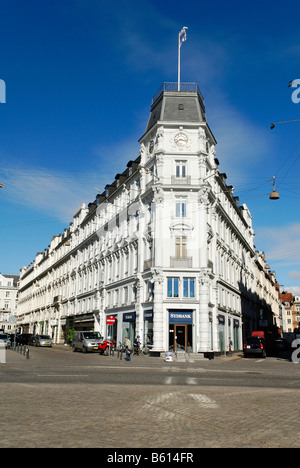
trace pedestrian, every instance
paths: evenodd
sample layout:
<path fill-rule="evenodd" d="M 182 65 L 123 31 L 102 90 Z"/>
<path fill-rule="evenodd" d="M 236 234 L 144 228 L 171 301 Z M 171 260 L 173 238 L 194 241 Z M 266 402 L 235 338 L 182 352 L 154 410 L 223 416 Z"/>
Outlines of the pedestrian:
<path fill-rule="evenodd" d="M 131 343 L 128 337 L 126 337 L 125 340 L 125 360 L 127 361 L 131 361 Z"/>

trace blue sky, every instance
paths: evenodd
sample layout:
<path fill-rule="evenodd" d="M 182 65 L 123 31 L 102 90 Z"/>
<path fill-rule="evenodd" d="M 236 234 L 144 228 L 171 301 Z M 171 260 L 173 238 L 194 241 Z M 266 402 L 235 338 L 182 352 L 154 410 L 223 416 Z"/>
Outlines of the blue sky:
<path fill-rule="evenodd" d="M 300 119 L 300 105 L 291 100 L 292 89 L 288 87 L 289 80 L 300 78 L 300 4 L 265 1 L 240 2 L 236 0 L 190 1 L 79 0 L 12 0 L 8 2 L 0 0 L 0 78 L 6 82 L 6 103 L 0 103 L 0 181 L 6 184 L 0 191 L 0 271 L 5 274 L 18 274 L 20 268 L 31 263 L 37 252 L 47 248 L 53 235 L 61 233 L 70 224 L 74 212 L 81 203 L 93 201 L 96 194 L 114 179 L 115 174 L 124 170 L 128 160 L 138 157 L 138 140 L 145 131 L 152 97 L 164 81 L 177 81 L 177 49 L 178 33 L 184 25 L 188 27 L 187 40 L 182 46 L 181 61 L 181 81 L 197 81 L 205 99 L 208 122 L 218 142 L 216 149 L 221 171 L 227 173 L 227 184 L 235 186 L 235 193 L 251 210 L 256 237 L 256 249 L 265 251 L 270 268 L 276 271 L 278 283 L 300 295 L 300 223 L 299 216 L 300 122 L 278 125 L 271 132 L 270 123 Z M 267 196 L 272 190 L 271 179 L 275 174 L 280 200 L 271 202 Z"/>

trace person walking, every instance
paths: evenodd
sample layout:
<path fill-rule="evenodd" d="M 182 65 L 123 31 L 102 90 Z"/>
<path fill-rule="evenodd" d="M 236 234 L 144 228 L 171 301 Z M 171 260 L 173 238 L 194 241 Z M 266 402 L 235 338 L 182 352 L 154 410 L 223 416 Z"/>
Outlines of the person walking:
<path fill-rule="evenodd" d="M 128 337 L 126 337 L 125 340 L 125 357 L 126 355 L 125 360 L 127 361 L 131 361 L 131 343 Z"/>

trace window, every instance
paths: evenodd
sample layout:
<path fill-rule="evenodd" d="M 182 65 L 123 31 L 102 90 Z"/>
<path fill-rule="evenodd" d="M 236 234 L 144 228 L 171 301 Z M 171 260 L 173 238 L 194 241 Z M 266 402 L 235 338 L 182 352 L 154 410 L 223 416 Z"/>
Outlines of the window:
<path fill-rule="evenodd" d="M 187 256 L 187 238 L 185 237 L 178 237 L 176 238 L 175 251 L 175 255 L 177 259 L 185 259 Z"/>
<path fill-rule="evenodd" d="M 168 290 L 167 292 L 167 296 L 170 297 L 179 297 L 179 278 L 168 278 L 167 285 Z"/>
<path fill-rule="evenodd" d="M 182 178 L 186 177 L 186 172 L 187 174 L 186 167 L 186 161 L 176 161 L 176 177 L 180 178 L 181 176 Z"/>
<path fill-rule="evenodd" d="M 186 298 L 194 298 L 195 296 L 195 279 L 193 278 L 184 278 L 183 281 L 183 296 Z"/>
<path fill-rule="evenodd" d="M 8 291 L 6 291 L 6 298 L 9 298 L 10 296 L 10 292 Z"/>
<path fill-rule="evenodd" d="M 128 287 L 124 287 L 124 304 L 127 304 L 128 302 Z"/>
<path fill-rule="evenodd" d="M 186 197 L 177 197 L 176 200 L 176 217 L 179 218 L 185 218 L 186 216 Z"/>

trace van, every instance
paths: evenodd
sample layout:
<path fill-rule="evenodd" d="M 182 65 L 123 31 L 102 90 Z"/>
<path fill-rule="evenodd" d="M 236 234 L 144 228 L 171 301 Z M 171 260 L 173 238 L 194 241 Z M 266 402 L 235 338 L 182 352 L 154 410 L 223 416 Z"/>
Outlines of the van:
<path fill-rule="evenodd" d="M 72 349 L 75 353 L 78 349 L 84 353 L 91 352 L 99 352 L 99 344 L 103 342 L 103 338 L 99 332 L 91 331 L 75 331 L 73 334 Z"/>

